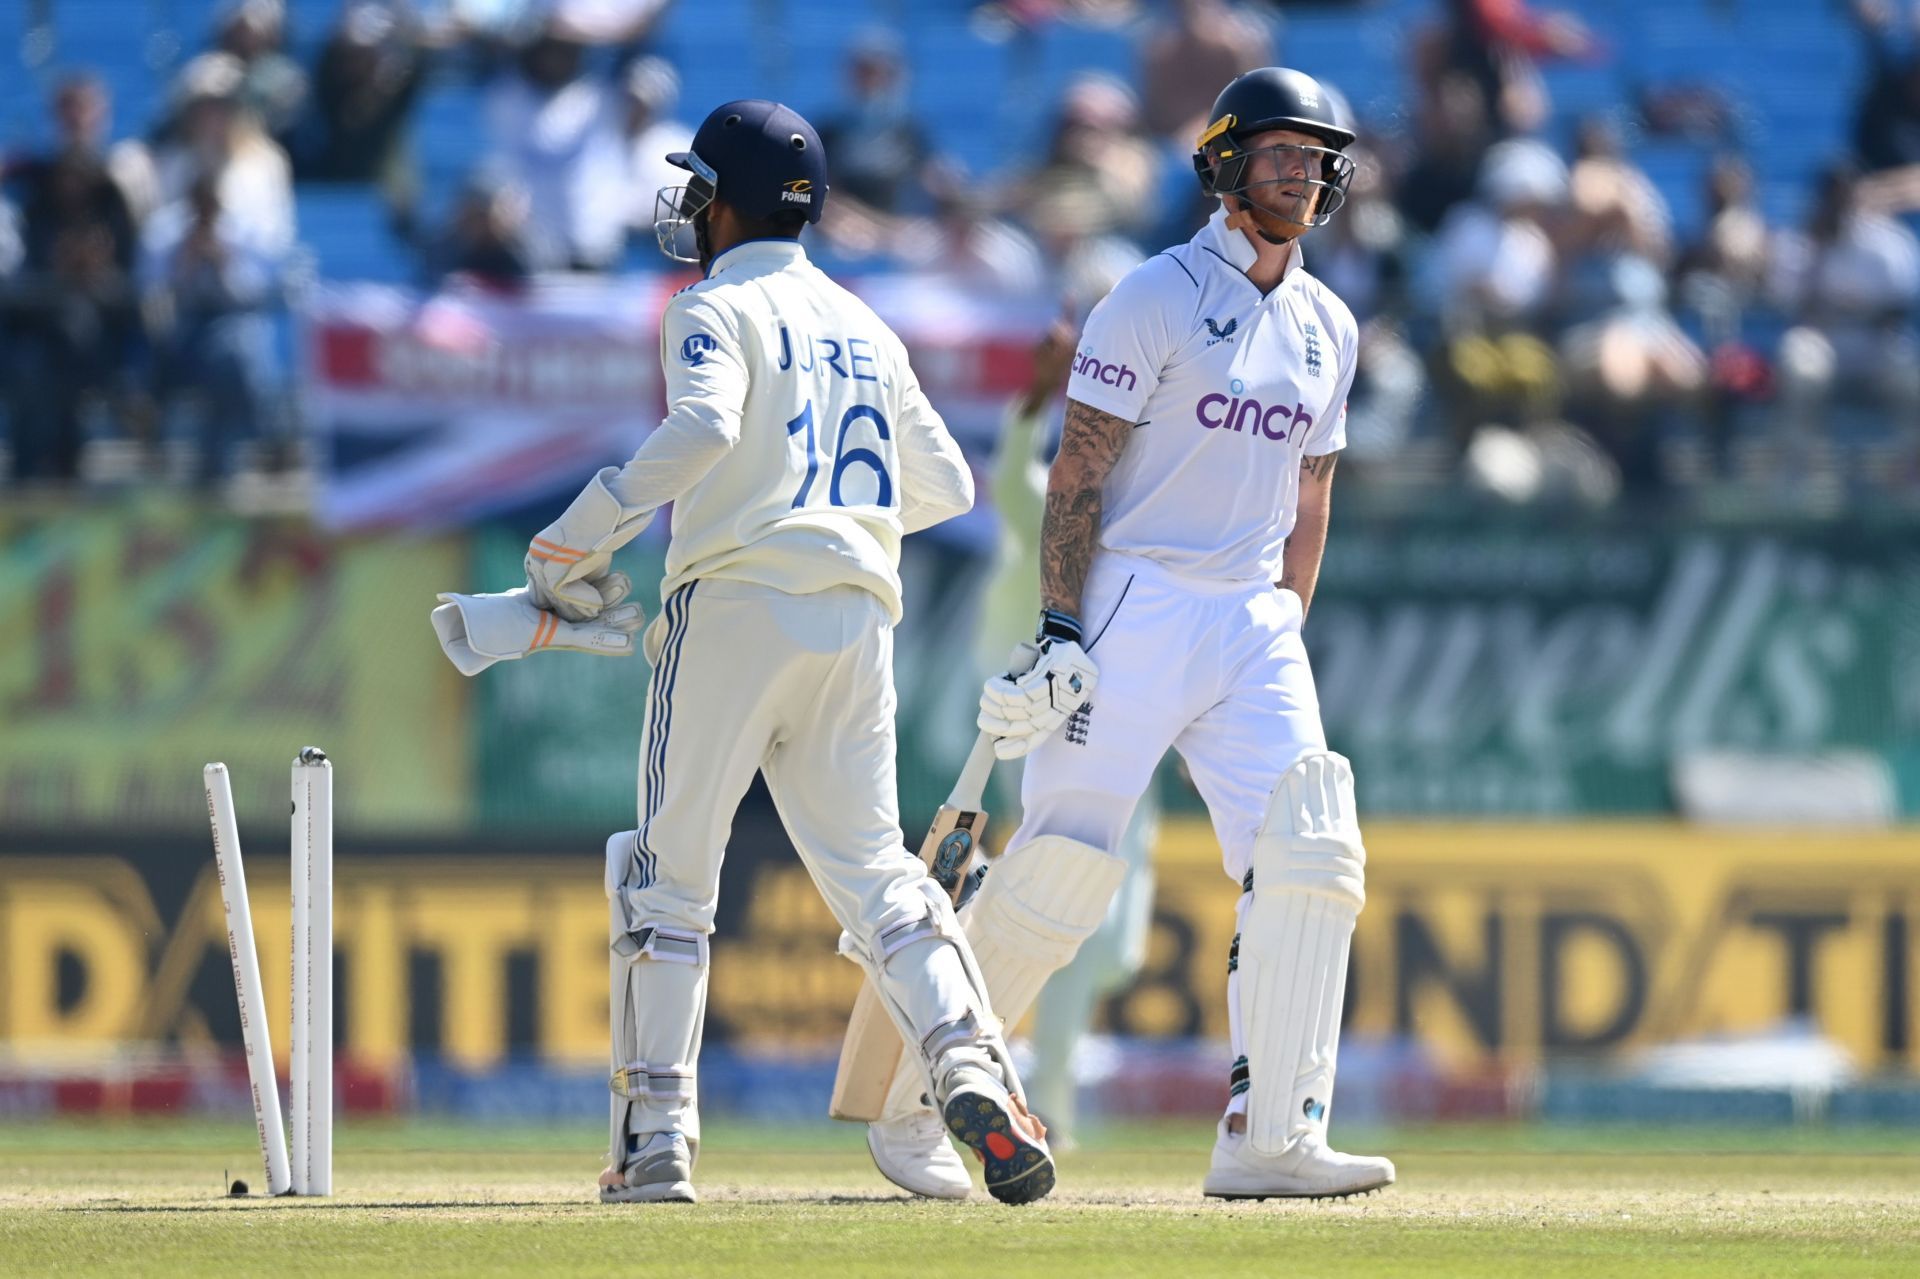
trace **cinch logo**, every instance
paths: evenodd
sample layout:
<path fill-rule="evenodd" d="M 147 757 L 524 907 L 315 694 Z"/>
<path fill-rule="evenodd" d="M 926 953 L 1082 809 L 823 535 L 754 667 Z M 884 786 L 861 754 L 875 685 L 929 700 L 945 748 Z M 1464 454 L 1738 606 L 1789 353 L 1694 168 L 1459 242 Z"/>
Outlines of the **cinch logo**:
<path fill-rule="evenodd" d="M 1106 385 L 1129 390 L 1137 389 L 1137 377 L 1128 365 L 1116 363 L 1104 363 L 1089 350 L 1078 353 L 1074 366 L 1074 373 L 1093 378 Z"/>
<path fill-rule="evenodd" d="M 812 200 L 810 179 L 796 179 L 785 184 L 780 197 L 783 202 L 810 205 Z"/>
<path fill-rule="evenodd" d="M 1298 402 L 1292 409 L 1280 404 L 1265 407 L 1257 400 L 1238 396 L 1244 385 L 1236 378 L 1232 384 L 1233 396 L 1211 393 L 1201 398 L 1196 405 L 1196 419 L 1208 430 L 1222 429 L 1262 436 L 1277 441 L 1287 440 L 1296 429 L 1302 433 L 1312 427 L 1313 419 Z"/>

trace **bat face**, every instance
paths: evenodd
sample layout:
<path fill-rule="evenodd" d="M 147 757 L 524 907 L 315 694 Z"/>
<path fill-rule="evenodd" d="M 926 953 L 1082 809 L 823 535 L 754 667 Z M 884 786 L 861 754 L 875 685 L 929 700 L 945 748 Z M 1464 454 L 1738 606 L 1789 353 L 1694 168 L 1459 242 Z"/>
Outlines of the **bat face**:
<path fill-rule="evenodd" d="M 986 812 L 979 810 L 961 810 L 944 805 L 937 815 L 923 844 L 922 856 L 928 864 L 931 877 L 957 902 L 960 897 L 963 881 L 986 824 Z"/>

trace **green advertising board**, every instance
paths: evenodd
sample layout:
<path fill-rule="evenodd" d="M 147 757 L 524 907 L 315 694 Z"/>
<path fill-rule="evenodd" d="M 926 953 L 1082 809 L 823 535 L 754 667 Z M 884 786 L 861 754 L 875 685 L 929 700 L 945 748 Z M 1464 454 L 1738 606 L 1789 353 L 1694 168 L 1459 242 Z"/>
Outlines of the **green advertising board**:
<path fill-rule="evenodd" d="M 1487 816 L 1653 815 L 1673 812 L 1672 766 L 1687 753 L 1715 748 L 1782 757 L 1851 747 L 1885 758 L 1899 776 L 1905 812 L 1920 812 L 1920 525 L 1849 522 L 1797 525 L 1668 523 L 1618 514 L 1571 520 L 1465 510 L 1337 521 L 1306 633 L 1331 744 L 1353 758 L 1363 807 L 1372 814 Z M 485 825 L 616 828 L 630 824 L 647 668 L 639 662 L 534 660 L 497 668 L 475 683 L 479 815 Z M 919 537 L 906 543 L 907 616 L 897 642 L 902 813 L 911 827 L 938 805 L 970 743 L 977 683 L 975 629 L 986 557 Z M 495 531 L 480 538 L 476 585 L 496 589 L 518 578 L 522 541 Z M 658 543 L 622 552 L 650 614 L 657 610 Z M 1175 807 L 1198 802 L 1171 780 L 1167 795 Z"/>

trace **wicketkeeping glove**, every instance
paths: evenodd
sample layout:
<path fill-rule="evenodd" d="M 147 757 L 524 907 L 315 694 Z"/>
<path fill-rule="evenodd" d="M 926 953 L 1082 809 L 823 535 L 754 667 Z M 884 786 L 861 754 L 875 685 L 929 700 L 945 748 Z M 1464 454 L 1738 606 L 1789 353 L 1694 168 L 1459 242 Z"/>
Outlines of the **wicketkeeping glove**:
<path fill-rule="evenodd" d="M 430 617 L 445 653 L 463 675 L 473 676 L 499 661 L 514 660 L 542 650 L 568 650 L 615 657 L 628 657 L 635 651 L 635 635 L 645 621 L 641 605 L 622 602 L 632 586 L 624 574 L 610 574 L 592 581 L 592 587 L 608 605 L 591 622 L 571 623 L 534 605 L 531 591 L 525 587 L 502 593 L 470 595 L 443 593 Z"/>
<path fill-rule="evenodd" d="M 1098 670 L 1080 644 L 1082 630 L 1076 618 L 1049 609 L 1043 612 L 1037 640 L 1041 654 L 1032 668 L 1022 675 L 999 675 L 984 683 L 977 725 L 995 738 L 995 755 L 1003 760 L 1021 757 L 1033 750 L 1075 712 L 1090 702 L 1098 678 Z"/>
<path fill-rule="evenodd" d="M 613 552 L 639 534 L 651 519 L 651 514 L 630 518 L 607 486 L 609 478 L 618 473 L 610 467 L 600 470 L 557 521 L 544 528 L 531 542 L 524 562 L 533 604 L 572 622 L 586 622 L 614 603 L 592 584 L 607 578 Z"/>

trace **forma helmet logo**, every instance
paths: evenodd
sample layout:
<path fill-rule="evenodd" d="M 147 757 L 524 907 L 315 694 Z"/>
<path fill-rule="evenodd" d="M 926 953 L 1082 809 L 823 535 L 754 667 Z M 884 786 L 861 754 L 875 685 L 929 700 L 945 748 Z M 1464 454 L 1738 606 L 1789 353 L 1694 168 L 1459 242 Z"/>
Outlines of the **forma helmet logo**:
<path fill-rule="evenodd" d="M 780 198 L 782 202 L 804 205 L 811 205 L 813 198 L 811 181 L 807 179 L 797 179 L 784 183 Z"/>
<path fill-rule="evenodd" d="M 1122 363 L 1105 363 L 1091 351 L 1081 351 L 1076 356 L 1073 368 L 1075 374 L 1092 378 L 1106 385 L 1129 390 L 1137 389 L 1137 377 L 1130 367 Z"/>

